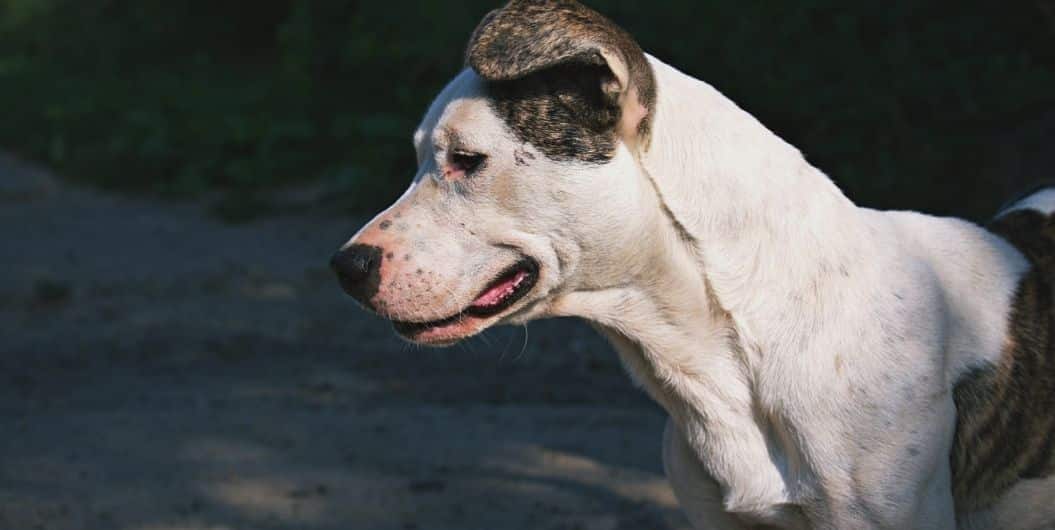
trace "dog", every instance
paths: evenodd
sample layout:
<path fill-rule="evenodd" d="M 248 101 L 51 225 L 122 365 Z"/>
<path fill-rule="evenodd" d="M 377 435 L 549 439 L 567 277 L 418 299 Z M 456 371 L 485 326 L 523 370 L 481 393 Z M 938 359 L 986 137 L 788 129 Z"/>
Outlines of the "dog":
<path fill-rule="evenodd" d="M 1005 209 L 987 229 L 968 222 L 910 212 L 882 212 L 858 207 L 795 149 L 708 85 L 646 54 L 625 30 L 574 0 L 514 0 L 485 16 L 469 40 L 465 67 L 435 99 L 413 136 L 419 170 L 404 195 L 351 238 L 331 260 L 343 288 L 363 306 L 391 321 L 400 336 L 422 345 L 448 346 L 498 324 L 520 324 L 543 317 L 571 316 L 587 319 L 613 344 L 630 375 L 669 415 L 662 451 L 666 474 L 684 511 L 696 529 L 1028 529 L 1055 528 L 1055 349 L 1051 340 L 1054 189 L 1044 189 Z"/>

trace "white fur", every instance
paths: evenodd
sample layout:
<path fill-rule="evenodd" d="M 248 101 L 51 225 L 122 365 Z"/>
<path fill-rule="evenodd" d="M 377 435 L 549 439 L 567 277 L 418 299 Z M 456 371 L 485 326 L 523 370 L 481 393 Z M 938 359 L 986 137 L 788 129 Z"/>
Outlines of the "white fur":
<path fill-rule="evenodd" d="M 664 441 L 665 465 L 678 497 L 698 530 L 754 527 L 842 529 L 946 529 L 995 520 L 1007 521 L 1011 509 L 1039 509 L 1035 522 L 1055 519 L 1055 508 L 1038 500 L 1055 491 L 1050 483 L 1023 485 L 990 514 L 954 514 L 950 486 L 949 455 L 955 416 L 950 387 L 967 368 L 998 356 L 1005 339 L 1010 301 L 1028 263 L 1005 241 L 972 224 L 904 212 L 879 212 L 857 207 L 793 148 L 709 86 L 651 58 L 659 93 L 650 148 L 641 154 L 622 144 L 611 162 L 601 166 L 552 161 L 499 125 L 471 71 L 463 72 L 434 103 L 414 138 L 422 168 L 413 186 L 389 212 L 402 211 L 414 221 L 413 236 L 378 235 L 376 220 L 352 240 L 417 249 L 412 267 L 428 266 L 451 295 L 440 303 L 410 289 L 389 312 L 434 317 L 455 312 L 516 253 L 531 256 L 543 265 L 538 287 L 505 314 L 466 331 L 468 335 L 490 325 L 551 316 L 577 316 L 590 320 L 612 341 L 631 375 L 672 417 Z M 464 183 L 469 191 L 457 197 L 445 189 L 440 169 L 446 131 L 471 139 L 494 167 Z M 517 149 L 531 154 L 532 164 L 510 162 Z M 397 283 L 405 274 L 396 269 L 383 271 Z"/>
<path fill-rule="evenodd" d="M 693 404 L 693 397 L 707 382 L 688 379 L 666 382 L 664 391 L 698 416 L 672 411 L 672 419 L 721 489 L 725 510 L 745 514 L 744 520 L 793 528 L 807 523 L 781 507 L 787 503 L 802 508 L 814 528 L 952 528 L 955 523 L 948 482 L 948 459 L 954 416 L 949 387 L 967 366 L 999 355 L 1004 339 L 1011 296 L 1027 265 L 1023 257 L 1001 239 L 969 223 L 908 213 L 883 213 L 857 208 L 799 153 L 708 86 L 653 59 L 661 94 L 654 143 L 643 162 L 677 221 L 692 235 L 697 264 L 736 331 L 740 377 L 721 377 L 723 390 L 739 387 L 753 409 L 746 412 L 742 398 Z M 727 372 L 729 355 L 702 350 L 693 361 L 712 365 L 699 372 Z M 646 340 L 637 349 L 659 358 L 676 357 Z M 716 528 L 708 515 L 694 521 L 699 528 Z M 699 322 L 682 322 L 674 327 L 694 327 Z M 693 491 L 678 491 L 680 497 L 691 498 Z"/>
<path fill-rule="evenodd" d="M 1041 213 L 1045 215 L 1050 215 L 1055 212 L 1055 188 L 1047 188 L 1039 191 L 1017 202 L 1001 211 L 998 217 L 1012 212 L 1024 210 L 1033 210 Z"/>

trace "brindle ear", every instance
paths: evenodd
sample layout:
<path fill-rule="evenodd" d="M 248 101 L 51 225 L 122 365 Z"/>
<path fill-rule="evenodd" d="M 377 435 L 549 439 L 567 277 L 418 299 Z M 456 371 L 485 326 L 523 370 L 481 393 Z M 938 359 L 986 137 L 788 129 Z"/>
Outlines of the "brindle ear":
<path fill-rule="evenodd" d="M 467 51 L 467 62 L 478 75 L 490 82 L 513 81 L 559 67 L 564 71 L 579 65 L 586 71 L 596 72 L 600 68 L 608 73 L 599 80 L 602 99 L 618 112 L 617 131 L 623 139 L 637 144 L 646 145 L 655 103 L 655 87 L 651 68 L 641 48 L 627 32 L 603 16 L 573 0 L 512 0 L 509 4 L 488 14 L 473 33 Z"/>

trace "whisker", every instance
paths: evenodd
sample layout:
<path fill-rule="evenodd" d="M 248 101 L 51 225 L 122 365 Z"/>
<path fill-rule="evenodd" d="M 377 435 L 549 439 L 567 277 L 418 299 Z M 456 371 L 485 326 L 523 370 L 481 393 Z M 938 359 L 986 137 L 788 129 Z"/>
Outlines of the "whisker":
<path fill-rule="evenodd" d="M 518 360 L 523 357 L 527 350 L 528 345 L 529 341 L 529 335 L 528 324 L 524 323 L 522 326 L 524 333 L 524 337 L 521 350 L 516 358 Z"/>

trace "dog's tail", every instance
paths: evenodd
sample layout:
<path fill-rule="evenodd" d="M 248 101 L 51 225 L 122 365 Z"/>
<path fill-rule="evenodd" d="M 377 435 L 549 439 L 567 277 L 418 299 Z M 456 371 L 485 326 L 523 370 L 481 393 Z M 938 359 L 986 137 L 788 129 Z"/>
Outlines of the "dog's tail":
<path fill-rule="evenodd" d="M 988 229 L 1005 238 L 1015 246 L 1033 262 L 1046 258 L 1055 258 L 1055 183 L 1049 183 L 1035 188 L 1005 206 L 989 224 Z"/>

